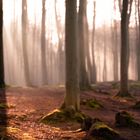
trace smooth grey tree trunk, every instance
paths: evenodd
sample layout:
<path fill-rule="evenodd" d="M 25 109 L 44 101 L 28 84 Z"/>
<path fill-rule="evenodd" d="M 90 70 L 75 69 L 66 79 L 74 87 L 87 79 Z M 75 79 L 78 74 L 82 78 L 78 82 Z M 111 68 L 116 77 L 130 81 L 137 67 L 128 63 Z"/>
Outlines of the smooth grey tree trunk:
<path fill-rule="evenodd" d="M 75 0 L 66 0 L 66 6 L 65 31 L 65 45 L 66 63 L 66 93 L 64 102 L 64 106 L 65 108 L 72 107 L 76 110 L 78 111 L 80 108 L 80 103 L 79 90 L 79 86 L 78 69 L 78 56 L 77 39 L 77 12 L 76 7 L 77 1 Z"/>
<path fill-rule="evenodd" d="M 30 78 L 29 67 L 29 61 L 27 49 L 27 1 L 26 0 L 22 0 L 22 41 L 23 55 L 24 70 L 24 72 L 25 80 L 27 85 L 30 86 L 31 84 Z"/>
<path fill-rule="evenodd" d="M 93 24 L 92 37 L 92 58 L 93 64 L 92 62 L 91 76 L 91 83 L 95 84 L 97 80 L 96 64 L 95 63 L 95 50 L 94 52 L 95 46 L 94 44 L 95 40 L 95 31 L 96 23 L 95 25 L 96 21 L 96 1 L 94 1 L 93 4 L 94 8 L 93 6 L 94 9 L 93 14 Z"/>
<path fill-rule="evenodd" d="M 137 4 L 138 8 L 138 23 L 139 21 L 138 30 L 138 34 L 137 47 L 137 65 L 138 69 L 137 67 L 138 75 L 138 81 L 140 81 L 140 1 L 138 0 L 138 6 Z"/>
<path fill-rule="evenodd" d="M 45 19 L 46 15 L 46 11 L 45 7 L 46 3 L 46 0 L 42 0 L 42 19 L 41 34 L 41 57 L 42 63 L 41 61 L 42 67 L 42 78 L 43 84 L 47 84 L 47 71 L 46 56 L 46 38 L 45 37 L 46 33 L 46 29 L 45 25 L 46 21 L 45 23 L 46 17 Z"/>

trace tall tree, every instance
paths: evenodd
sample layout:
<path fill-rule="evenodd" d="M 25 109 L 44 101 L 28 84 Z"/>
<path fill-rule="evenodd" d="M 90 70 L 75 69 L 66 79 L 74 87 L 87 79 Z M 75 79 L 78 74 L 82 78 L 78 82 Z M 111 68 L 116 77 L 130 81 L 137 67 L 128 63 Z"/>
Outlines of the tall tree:
<path fill-rule="evenodd" d="M 118 95 L 123 96 L 129 96 L 128 87 L 128 70 L 129 54 L 129 22 L 131 11 L 132 1 L 134 0 L 123 0 L 122 10 L 121 17 L 121 59 L 120 80 L 121 84 L 120 82 L 120 91 Z"/>
<path fill-rule="evenodd" d="M 61 23 L 61 17 L 62 16 L 58 15 L 57 10 L 57 3 L 59 3 L 59 0 L 55 0 L 55 13 L 56 25 L 56 29 L 58 37 L 58 54 L 57 52 L 58 56 L 58 61 L 57 59 L 59 66 L 58 64 L 59 72 L 59 80 L 60 78 L 62 83 L 63 83 L 65 78 L 64 77 L 63 72 L 64 74 L 64 54 L 63 47 L 64 33 L 64 29 Z"/>
<path fill-rule="evenodd" d="M 26 82 L 27 85 L 31 85 L 30 80 L 29 65 L 29 61 L 27 47 L 27 0 L 22 0 L 22 41 L 23 55 L 24 70 L 24 74 Z"/>
<path fill-rule="evenodd" d="M 139 22 L 138 27 L 138 32 L 137 45 L 137 64 L 138 70 L 137 68 L 138 74 L 138 81 L 140 81 L 140 1 L 138 0 L 137 6 L 138 10 L 138 24 Z"/>
<path fill-rule="evenodd" d="M 3 48 L 3 10 L 2 6 L 3 8 L 3 4 L 2 0 L 0 0 L 0 88 L 4 87 L 5 84 L 4 79 L 4 63 Z"/>
<path fill-rule="evenodd" d="M 42 19 L 41 34 L 41 52 L 42 66 L 42 78 L 43 84 L 47 84 L 47 72 L 46 57 L 46 36 L 45 38 L 46 32 L 46 27 L 45 23 L 46 25 L 45 19 L 46 21 L 46 11 L 45 7 L 46 3 L 46 0 L 42 0 Z"/>
<path fill-rule="evenodd" d="M 113 67 L 114 77 L 114 81 L 118 81 L 118 24 L 116 19 L 113 19 L 113 24 L 111 29 L 112 31 L 112 42 L 113 46 L 112 50 L 113 54 Z M 116 0 L 114 0 L 114 15 L 116 16 L 117 13 L 116 8 Z"/>
<path fill-rule="evenodd" d="M 107 54 L 106 47 L 106 31 L 105 27 L 106 29 L 105 24 L 104 22 L 104 46 L 103 44 L 104 48 L 104 60 L 103 73 L 103 81 L 107 81 L 107 68 L 106 55 L 107 55 L 106 52 Z"/>
<path fill-rule="evenodd" d="M 94 44 L 95 40 L 95 31 L 96 23 L 95 25 L 96 21 L 96 1 L 94 0 L 93 3 L 93 9 L 94 7 L 93 12 L 93 24 L 92 37 L 92 62 L 93 60 L 92 64 L 91 75 L 91 83 L 96 83 L 97 79 L 96 67 L 95 60 L 95 50 L 94 52 L 95 46 Z"/>
<path fill-rule="evenodd" d="M 86 68 L 86 64 L 85 62 L 86 56 L 85 51 L 86 53 L 85 49 L 88 49 L 88 46 L 85 45 L 87 45 L 86 43 L 86 39 L 89 39 L 85 37 L 87 36 L 86 29 L 86 12 L 87 0 L 80 0 L 79 3 L 80 1 L 79 7 L 78 22 L 78 35 L 79 39 L 78 37 L 79 53 L 79 66 L 80 64 L 79 68 L 80 68 L 79 76 L 80 80 L 79 78 L 80 89 L 88 89 L 90 86 L 89 80 Z"/>
<path fill-rule="evenodd" d="M 65 31 L 65 43 L 66 49 L 65 47 L 66 61 L 66 93 L 64 103 L 64 107 L 67 108 L 72 107 L 76 110 L 78 111 L 80 108 L 80 103 L 79 90 L 79 86 L 78 69 L 78 58 L 77 37 L 77 8 L 76 10 L 77 4 L 77 0 L 66 0 L 66 6 Z"/>

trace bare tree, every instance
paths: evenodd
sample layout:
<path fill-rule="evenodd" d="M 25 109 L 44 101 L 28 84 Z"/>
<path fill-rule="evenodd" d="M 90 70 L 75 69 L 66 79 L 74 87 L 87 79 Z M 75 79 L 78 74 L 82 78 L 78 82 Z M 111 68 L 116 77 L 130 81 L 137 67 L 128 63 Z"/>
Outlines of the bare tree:
<path fill-rule="evenodd" d="M 104 30 L 103 28 L 104 32 L 103 30 L 104 34 L 104 60 L 103 73 L 103 81 L 107 81 L 107 68 L 106 55 L 107 55 L 106 52 L 106 35 L 105 22 L 104 24 Z"/>
<path fill-rule="evenodd" d="M 137 50 L 136 48 L 137 52 L 137 65 L 138 69 L 137 67 L 138 75 L 138 81 L 140 81 L 140 1 L 138 0 L 137 7 L 138 11 L 137 9 L 138 13 L 138 29 L 137 27 L 138 31 L 137 31 L 138 33 L 137 36 L 138 34 L 137 39 Z"/>
<path fill-rule="evenodd" d="M 46 22 L 45 19 L 46 21 L 46 11 L 45 7 L 46 3 L 46 0 L 42 0 L 42 19 L 41 34 L 41 52 L 42 66 L 42 74 L 43 84 L 47 84 L 47 72 L 46 57 L 46 36 L 45 38 L 46 32 L 46 24 L 45 26 Z"/>
<path fill-rule="evenodd" d="M 113 19 L 112 34 L 112 40 L 113 48 L 112 46 L 113 53 L 113 57 L 114 61 L 113 64 L 114 78 L 115 81 L 118 81 L 118 24 L 116 19 Z M 116 11 L 116 0 L 114 0 L 114 14 L 116 15 L 117 14 Z"/>
<path fill-rule="evenodd" d="M 96 67 L 95 60 L 95 53 L 94 55 L 95 51 L 94 52 L 95 46 L 94 44 L 95 40 L 95 29 L 96 23 L 95 25 L 96 21 L 96 1 L 94 0 L 93 5 L 93 9 L 94 7 L 93 12 L 93 24 L 92 37 L 92 62 L 93 60 L 92 64 L 91 75 L 91 83 L 96 83 L 97 79 Z"/>
<path fill-rule="evenodd" d="M 57 51 L 58 56 L 59 74 L 60 77 L 58 78 L 61 78 L 61 81 L 64 82 L 64 74 L 63 76 L 64 70 L 64 52 L 62 46 L 63 48 L 64 33 L 64 29 L 61 24 L 61 19 L 60 15 L 57 14 L 57 2 L 60 2 L 58 1 L 60 0 L 56 1 L 58 0 L 55 0 L 55 15 L 56 23 L 56 27 L 58 38 L 58 53 Z"/>
<path fill-rule="evenodd" d="M 3 5 L 3 4 L 2 0 L 0 0 L 0 88 L 1 88 L 5 86 L 4 77 L 4 61 L 3 46 L 3 7 L 2 9 Z"/>
<path fill-rule="evenodd" d="M 79 7 L 78 22 L 78 34 L 79 40 L 78 38 L 79 52 L 79 66 L 80 64 L 79 68 L 80 72 L 79 73 L 79 79 L 80 77 L 79 82 L 81 91 L 82 89 L 86 90 L 84 89 L 89 89 L 90 85 L 88 75 L 87 73 L 85 60 L 86 58 L 85 50 L 88 51 L 85 49 L 88 49 L 88 46 L 85 45 L 87 45 L 86 43 L 86 39 L 89 39 L 85 37 L 87 36 L 86 28 L 86 12 L 87 0 L 80 0 L 79 3 L 80 1 Z"/>
<path fill-rule="evenodd" d="M 78 65 L 78 60 L 77 35 L 77 8 L 76 10 L 77 1 L 75 0 L 66 0 L 66 16 L 65 21 L 66 19 L 65 26 L 65 46 L 66 46 L 65 50 L 66 56 L 66 93 L 64 103 L 64 107 L 67 108 L 72 107 L 76 110 L 79 110 L 80 108 L 80 103 L 79 90 Z"/>
<path fill-rule="evenodd" d="M 120 79 L 120 92 L 117 94 L 120 96 L 129 96 L 128 87 L 128 70 L 129 54 L 129 22 L 131 11 L 132 1 L 134 0 L 130 0 L 130 2 L 129 4 L 129 0 L 123 0 L 122 10 L 121 17 L 121 66 L 120 73 L 121 71 L 120 76 L 121 74 Z"/>
<path fill-rule="evenodd" d="M 27 85 L 31 85 L 29 69 L 29 61 L 27 47 L 27 0 L 22 0 L 22 41 L 23 55 L 24 70 L 25 74 L 24 72 L 26 83 Z"/>

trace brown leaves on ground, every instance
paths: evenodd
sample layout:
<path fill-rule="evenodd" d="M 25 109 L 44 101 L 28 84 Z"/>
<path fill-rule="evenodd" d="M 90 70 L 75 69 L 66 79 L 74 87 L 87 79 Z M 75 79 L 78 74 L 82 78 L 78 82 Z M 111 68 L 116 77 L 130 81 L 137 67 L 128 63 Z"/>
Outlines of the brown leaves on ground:
<path fill-rule="evenodd" d="M 80 124 L 71 122 L 63 123 L 59 123 L 51 125 L 40 123 L 39 121 L 42 116 L 44 116 L 53 110 L 59 108 L 63 102 L 65 90 L 61 87 L 48 87 L 32 88 L 28 88 L 10 87 L 6 89 L 6 97 L 8 108 L 6 105 L 7 123 L 7 135 L 15 137 L 13 139 L 22 140 L 51 140 L 81 140 L 86 134 L 86 132 L 75 131 L 81 128 Z M 117 128 L 115 125 L 115 115 L 117 112 L 125 110 L 132 114 L 136 120 L 140 122 L 140 114 L 139 110 L 133 109 L 132 106 L 134 106 L 137 101 L 140 101 L 140 88 L 136 87 L 131 88 L 131 93 L 136 99 L 117 98 L 114 96 L 118 93 L 118 89 L 113 87 L 115 86 L 111 83 L 104 83 L 96 85 L 96 90 L 91 91 L 87 91 L 81 92 L 81 101 L 87 101 L 91 99 L 96 99 L 104 108 L 92 108 L 85 104 L 81 104 L 81 111 L 90 116 L 96 118 L 98 118 L 117 131 L 128 140 L 140 140 L 140 130 L 134 130 L 130 128 Z"/>

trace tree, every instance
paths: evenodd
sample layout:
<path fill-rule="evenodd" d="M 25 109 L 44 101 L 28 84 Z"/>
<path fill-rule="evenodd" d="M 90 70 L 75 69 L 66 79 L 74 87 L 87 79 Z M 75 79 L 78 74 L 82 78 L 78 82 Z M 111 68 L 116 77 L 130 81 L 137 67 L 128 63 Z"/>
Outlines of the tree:
<path fill-rule="evenodd" d="M 27 0 L 22 0 L 22 41 L 23 55 L 24 70 L 25 74 L 24 72 L 26 83 L 27 85 L 31 85 L 30 81 L 29 66 L 28 54 L 27 51 L 28 53 L 27 48 Z"/>
<path fill-rule="evenodd" d="M 137 67 L 138 75 L 138 81 L 140 81 L 140 1 L 138 0 L 137 6 L 138 12 L 138 23 L 139 23 L 138 27 L 138 31 L 137 44 L 137 65 L 138 69 Z"/>
<path fill-rule="evenodd" d="M 121 96 L 129 96 L 128 87 L 128 70 L 129 54 L 129 21 L 131 12 L 132 0 L 130 0 L 130 2 L 129 4 L 129 0 L 123 0 L 122 10 L 121 17 L 121 66 L 120 73 L 121 71 L 120 76 L 120 91 L 118 95 Z"/>
<path fill-rule="evenodd" d="M 45 26 L 46 22 L 45 21 L 46 17 L 45 19 L 46 15 L 46 11 L 45 7 L 46 3 L 46 0 L 42 0 L 42 19 L 41 34 L 41 52 L 42 66 L 42 74 L 43 84 L 47 84 L 47 73 L 46 58 L 46 36 L 45 38 L 46 32 L 46 28 Z"/>
<path fill-rule="evenodd" d="M 3 48 L 3 11 L 2 4 L 2 0 L 0 0 L 0 88 L 1 88 L 5 85 L 4 78 L 4 63 Z"/>
<path fill-rule="evenodd" d="M 96 21 L 95 23 L 96 17 L 96 1 L 94 0 L 93 3 L 94 8 L 93 6 L 94 9 L 93 14 L 93 24 L 92 37 L 92 58 L 93 62 L 92 63 L 91 76 L 91 83 L 96 83 L 97 79 L 97 76 L 96 73 L 97 75 L 96 70 L 95 57 L 95 53 L 94 55 L 95 51 L 94 52 L 95 44 L 94 46 L 95 37 L 95 28 L 96 24 L 95 26 Z"/>
<path fill-rule="evenodd" d="M 61 78 L 61 82 L 64 83 L 64 80 L 65 78 L 63 74 L 64 72 L 64 54 L 63 50 L 64 52 L 63 47 L 64 33 L 64 29 L 62 24 L 61 23 L 61 17 L 57 12 L 57 3 L 59 3 L 59 0 L 55 0 L 55 13 L 56 25 L 56 29 L 58 37 L 58 52 L 57 53 L 58 57 L 58 61 L 57 59 L 59 66 L 58 64 L 59 74 L 59 81 Z"/>
<path fill-rule="evenodd" d="M 64 101 L 64 108 L 67 108 L 72 107 L 76 110 L 78 111 L 80 109 L 80 105 L 79 88 L 78 70 L 78 59 L 77 37 L 77 12 L 76 5 L 77 1 L 75 0 L 66 0 L 66 6 L 65 31 L 65 43 L 66 49 L 65 47 L 66 61 L 66 93 Z"/>
<path fill-rule="evenodd" d="M 86 70 L 85 55 L 85 49 L 88 49 L 88 46 L 85 45 L 87 45 L 86 43 L 86 39 L 89 39 L 85 37 L 87 36 L 86 29 L 86 12 L 87 0 L 80 0 L 79 3 L 80 1 L 79 7 L 78 22 L 78 35 L 79 39 L 78 37 L 79 53 L 79 66 L 80 64 L 79 69 L 80 67 L 79 71 L 80 69 L 79 74 L 79 79 L 80 89 L 88 89 L 90 86 L 88 75 Z"/>
<path fill-rule="evenodd" d="M 114 60 L 113 65 L 114 79 L 114 81 L 118 81 L 118 24 L 116 19 L 113 19 L 113 23 L 111 24 L 113 24 L 111 29 L 112 31 L 112 42 L 113 46 L 112 50 L 113 56 L 113 62 Z M 117 14 L 116 7 L 116 0 L 114 0 L 114 14 L 116 15 Z"/>
<path fill-rule="evenodd" d="M 107 81 L 107 64 L 106 57 L 107 53 L 106 48 L 106 35 L 105 22 L 104 25 L 104 29 L 103 27 L 104 32 L 103 30 L 104 34 L 104 46 L 103 44 L 104 48 L 104 58 L 103 71 L 103 81 Z"/>

